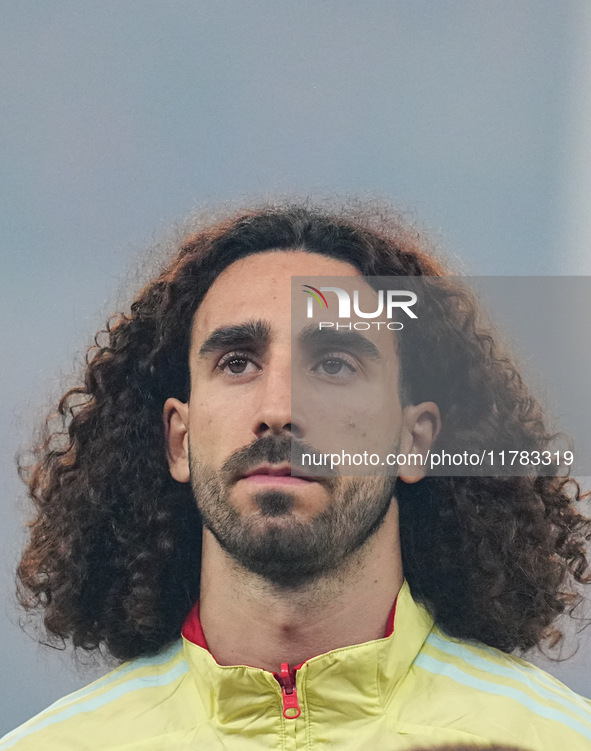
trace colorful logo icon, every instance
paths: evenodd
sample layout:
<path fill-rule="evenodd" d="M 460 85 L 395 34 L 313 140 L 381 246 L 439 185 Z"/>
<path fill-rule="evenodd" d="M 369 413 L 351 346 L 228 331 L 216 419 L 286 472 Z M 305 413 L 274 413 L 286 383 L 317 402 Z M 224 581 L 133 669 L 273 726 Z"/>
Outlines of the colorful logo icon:
<path fill-rule="evenodd" d="M 328 308 L 328 304 L 325 297 L 320 290 L 312 286 L 308 285 L 301 285 L 307 289 L 303 289 L 304 292 L 309 295 L 316 300 L 320 305 L 322 309 L 323 306 L 326 310 Z"/>

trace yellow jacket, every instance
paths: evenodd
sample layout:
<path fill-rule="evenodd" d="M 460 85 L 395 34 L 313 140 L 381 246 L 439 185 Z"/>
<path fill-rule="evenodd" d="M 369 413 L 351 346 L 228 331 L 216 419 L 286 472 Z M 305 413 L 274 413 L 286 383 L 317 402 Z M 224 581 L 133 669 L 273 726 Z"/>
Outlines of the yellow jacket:
<path fill-rule="evenodd" d="M 478 643 L 455 640 L 440 632 L 425 608 L 415 603 L 405 582 L 398 596 L 393 633 L 386 638 L 334 650 L 308 660 L 296 672 L 295 688 L 300 714 L 295 720 L 283 715 L 297 713 L 288 706 L 296 703 L 287 681 L 285 691 L 272 673 L 249 666 L 219 666 L 207 650 L 183 637 L 158 656 L 129 661 L 90 685 L 58 701 L 0 741 L 0 751 L 190 751 L 281 751 L 321 749 L 388 751 L 449 743 L 484 743 L 515 744 L 531 751 L 591 751 L 591 702 L 575 694 L 557 680 L 527 662 Z"/>

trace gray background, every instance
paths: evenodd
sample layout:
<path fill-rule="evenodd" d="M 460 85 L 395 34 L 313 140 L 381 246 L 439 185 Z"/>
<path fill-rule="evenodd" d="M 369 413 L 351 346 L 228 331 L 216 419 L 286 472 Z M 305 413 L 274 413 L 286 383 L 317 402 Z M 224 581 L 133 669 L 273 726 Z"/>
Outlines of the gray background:
<path fill-rule="evenodd" d="M 591 235 L 591 5 L 585 0 L 462 0 L 368 0 L 243 0 L 178 2 L 8 1 L 0 8 L 1 199 L 0 203 L 2 340 L 0 463 L 2 498 L 0 581 L 0 735 L 94 675 L 73 670 L 70 656 L 38 648 L 16 625 L 12 578 L 26 515 L 14 469 L 13 454 L 27 439 L 49 396 L 60 393 L 63 378 L 113 307 L 120 281 L 141 264 L 141 250 L 196 206 L 277 193 L 328 195 L 371 192 L 390 198 L 424 226 L 462 270 L 475 274 L 591 274 L 588 246 Z M 589 637 L 584 637 L 576 658 L 548 668 L 575 689 L 591 697 Z"/>

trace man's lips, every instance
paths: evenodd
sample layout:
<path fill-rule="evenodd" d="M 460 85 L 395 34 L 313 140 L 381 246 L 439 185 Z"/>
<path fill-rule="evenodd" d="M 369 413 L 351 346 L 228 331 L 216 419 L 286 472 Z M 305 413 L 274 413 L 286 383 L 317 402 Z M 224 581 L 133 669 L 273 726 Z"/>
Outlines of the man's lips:
<path fill-rule="evenodd" d="M 296 485 L 317 481 L 313 478 L 296 476 L 291 475 L 291 465 L 261 465 L 245 473 L 240 479 L 250 484 L 273 485 Z"/>

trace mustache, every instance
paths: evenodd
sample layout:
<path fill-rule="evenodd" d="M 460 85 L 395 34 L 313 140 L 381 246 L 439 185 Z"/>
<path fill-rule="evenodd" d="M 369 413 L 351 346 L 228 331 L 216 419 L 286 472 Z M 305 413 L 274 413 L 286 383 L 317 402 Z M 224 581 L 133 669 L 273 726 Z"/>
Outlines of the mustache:
<path fill-rule="evenodd" d="M 272 464 L 290 463 L 293 470 L 301 468 L 300 474 L 309 477 L 314 476 L 318 481 L 328 484 L 333 484 L 338 473 L 328 467 L 322 467 L 322 474 L 318 473 L 318 468 L 306 466 L 305 473 L 302 463 L 302 457 L 303 453 L 313 455 L 317 453 L 311 445 L 294 437 L 287 436 L 267 435 L 244 447 L 231 454 L 221 467 L 221 475 L 229 482 L 235 481 L 258 465 L 265 463 Z"/>

